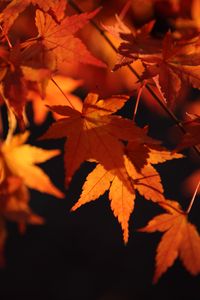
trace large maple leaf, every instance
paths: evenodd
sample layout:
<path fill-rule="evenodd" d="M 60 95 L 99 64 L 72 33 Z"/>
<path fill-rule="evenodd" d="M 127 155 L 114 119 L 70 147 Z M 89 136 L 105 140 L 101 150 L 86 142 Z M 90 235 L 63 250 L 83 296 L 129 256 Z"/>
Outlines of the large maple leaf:
<path fill-rule="evenodd" d="M 101 163 L 105 169 L 111 171 L 121 180 L 127 183 L 130 188 L 130 185 L 127 180 L 127 174 L 125 168 L 123 155 L 124 153 L 124 146 L 120 140 L 131 140 L 136 136 L 141 139 L 147 137 L 139 127 L 135 126 L 133 122 L 118 116 L 110 115 L 114 112 L 121 108 L 130 97 L 120 95 L 104 100 L 98 100 L 98 95 L 89 93 L 84 102 L 83 107 L 81 112 L 66 106 L 57 106 L 49 107 L 52 111 L 59 114 L 65 118 L 60 119 L 51 126 L 47 132 L 42 138 L 51 139 L 67 137 L 69 138 L 65 144 L 65 158 L 66 180 L 66 184 L 68 185 L 74 173 L 80 166 L 82 162 L 89 159 L 93 159 Z"/>
<path fill-rule="evenodd" d="M 55 67 L 56 63 L 61 63 L 64 61 L 72 63 L 75 61 L 78 62 L 96 65 L 101 67 L 105 67 L 106 65 L 91 54 L 83 43 L 80 39 L 74 36 L 75 33 L 88 23 L 90 19 L 94 17 L 99 11 L 99 9 L 89 13 L 85 13 L 64 17 L 63 12 L 64 11 L 63 4 L 62 0 L 60 4 L 54 7 L 54 11 L 58 20 L 58 22 L 49 14 L 45 12 L 40 10 L 36 10 L 36 16 L 35 20 L 38 31 L 38 36 L 24 43 L 24 46 L 31 47 L 39 47 L 43 53 L 44 60 L 49 61 L 51 65 Z M 65 1 L 64 5 L 66 5 Z M 62 8 L 61 10 L 60 5 Z"/>
<path fill-rule="evenodd" d="M 186 269 L 193 275 L 197 275 L 200 271 L 200 237 L 198 232 L 195 226 L 188 221 L 187 215 L 181 208 L 177 202 L 173 201 L 169 201 L 165 207 L 168 212 L 155 217 L 148 223 L 146 227 L 139 230 L 145 232 L 152 232 L 159 231 L 164 233 L 160 242 L 157 248 L 156 261 L 156 268 L 153 281 L 155 284 L 164 272 L 165 273 L 167 269 L 173 265 L 177 257 L 180 257 L 181 260 Z"/>
<path fill-rule="evenodd" d="M 132 177 L 128 178 L 129 181 L 133 180 L 131 187 L 127 188 L 126 184 L 120 180 L 117 176 L 113 175 L 113 173 L 106 170 L 102 165 L 98 164 L 94 170 L 87 176 L 86 181 L 83 186 L 83 190 L 81 195 L 78 201 L 72 208 L 73 211 L 85 204 L 98 199 L 102 195 L 109 189 L 109 197 L 111 208 L 115 216 L 118 220 L 121 225 L 123 232 L 123 238 L 125 243 L 127 243 L 129 234 L 128 225 L 131 214 L 134 208 L 135 196 L 136 198 L 135 190 L 138 189 L 142 191 L 140 184 L 144 184 L 145 188 L 142 193 L 143 194 L 148 195 L 148 198 L 154 198 L 152 194 L 159 193 L 159 200 L 165 201 L 162 195 L 163 191 L 162 186 L 160 182 L 160 176 L 157 181 L 157 172 L 156 174 L 150 170 L 150 176 L 153 176 L 154 179 L 149 186 L 148 178 L 144 177 L 137 172 L 132 165 Z M 147 173 L 148 169 L 145 167 L 142 173 Z M 127 160 L 126 164 L 130 163 Z M 133 175 L 133 168 L 135 172 Z"/>
<path fill-rule="evenodd" d="M 2 155 L 1 164 L 1 174 L 6 174 L 6 168 L 15 176 L 20 177 L 25 185 L 29 188 L 35 189 L 43 193 L 47 193 L 54 196 L 59 198 L 63 198 L 63 193 L 55 187 L 47 175 L 37 166 L 35 164 L 44 162 L 49 159 L 60 154 L 59 150 L 46 150 L 33 146 L 24 143 L 27 139 L 29 134 L 26 131 L 24 134 L 20 134 L 12 137 L 1 145 L 1 157 Z M 7 175 L 2 175 L 2 179 Z"/>
<path fill-rule="evenodd" d="M 112 211 L 117 218 L 122 227 L 124 242 L 127 243 L 129 234 L 128 225 L 130 216 L 133 211 L 137 190 L 145 199 L 160 203 L 166 202 L 163 193 L 164 193 L 159 173 L 156 170 L 150 163 L 158 163 L 177 158 L 181 158 L 182 156 L 175 154 L 171 156 L 170 152 L 165 150 L 159 157 L 159 151 L 153 150 L 145 165 L 142 166 L 138 172 L 137 168 L 139 159 L 143 162 L 143 152 L 137 153 L 136 159 L 132 159 L 133 163 L 125 156 L 125 162 L 126 170 L 129 176 L 128 180 L 131 181 L 131 191 L 117 176 L 105 169 L 102 165 L 98 164 L 94 170 L 88 175 L 84 184 L 82 193 L 77 203 L 72 208 L 73 211 L 85 204 L 97 199 L 109 189 L 109 198 Z M 141 167 L 142 163 L 139 164 Z"/>

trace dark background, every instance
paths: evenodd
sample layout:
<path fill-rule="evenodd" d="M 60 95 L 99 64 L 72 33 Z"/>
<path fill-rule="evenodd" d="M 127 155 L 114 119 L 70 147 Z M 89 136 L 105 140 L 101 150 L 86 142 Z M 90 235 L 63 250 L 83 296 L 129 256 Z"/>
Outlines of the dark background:
<path fill-rule="evenodd" d="M 162 212 L 157 206 L 137 195 L 136 205 L 130 221 L 130 238 L 127 246 L 123 244 L 121 229 L 110 208 L 108 199 L 106 194 L 98 200 L 82 207 L 78 211 L 71 213 L 70 209 L 77 200 L 80 194 L 82 185 L 88 173 L 94 166 L 89 163 L 84 163 L 83 167 L 75 175 L 63 201 L 50 196 L 33 191 L 31 193 L 31 205 L 34 211 L 46 219 L 46 224 L 42 226 L 28 226 L 26 234 L 22 236 L 18 233 L 16 224 L 8 223 L 8 238 L 6 246 L 6 255 L 7 265 L 5 269 L 0 270 L 0 296 L 1 300 L 19 299 L 23 300 L 50 299 L 62 300 L 91 299 L 106 300 L 181 299 L 200 300 L 200 284 L 199 277 L 193 277 L 185 270 L 179 260 L 165 274 L 156 285 L 152 285 L 155 251 L 161 237 L 159 233 L 150 234 L 140 233 L 135 230 L 145 225 L 153 216 Z M 162 178 L 166 197 L 177 200 L 186 208 L 190 200 L 183 197 L 180 188 L 182 182 L 196 167 L 189 159 L 185 158 L 158 165 L 157 169 L 160 173 Z M 144 106 L 140 104 L 137 120 L 140 125 L 150 124 L 150 135 L 166 140 L 167 130 L 173 124 L 167 119 L 160 119 L 151 114 Z M 63 159 L 61 155 L 42 165 L 43 169 L 47 172 L 57 186 L 62 188 L 64 184 Z M 30 143 L 46 148 L 63 148 L 64 140 L 34 142 L 49 126 L 51 119 L 50 117 L 47 122 L 41 127 L 30 126 L 31 134 Z M 200 208 L 199 199 L 197 198 L 190 214 L 190 220 L 200 228 L 199 210 Z M 119 113 L 129 116 L 132 112 L 133 100 Z"/>

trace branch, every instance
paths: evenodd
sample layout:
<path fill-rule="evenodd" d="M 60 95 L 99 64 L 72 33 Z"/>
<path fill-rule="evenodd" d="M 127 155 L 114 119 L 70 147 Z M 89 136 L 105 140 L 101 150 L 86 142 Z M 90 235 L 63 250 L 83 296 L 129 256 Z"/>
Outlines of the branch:
<path fill-rule="evenodd" d="M 73 109 L 76 109 L 73 104 L 67 96 L 62 89 L 55 80 L 55 78 L 54 80 L 52 76 L 51 79 L 51 80 L 58 89 L 62 94 L 68 102 Z"/>
<path fill-rule="evenodd" d="M 147 84 L 146 83 L 146 88 L 153 97 L 155 100 L 162 108 L 171 119 L 177 126 L 181 132 L 185 134 L 187 132 L 181 122 L 176 116 L 159 98 L 155 93 L 151 87 Z M 94 27 L 102 36 L 105 40 L 116 53 L 118 53 L 118 50 L 109 38 L 105 32 L 105 31 L 100 28 L 94 20 L 90 20 L 90 22 Z M 84 13 L 84 11 L 72 0 L 68 0 L 68 2 L 73 9 L 79 13 Z M 128 65 L 127 66 L 130 70 L 137 78 L 139 80 L 141 80 L 140 76 L 137 72 L 132 66 Z M 200 151 L 198 147 L 196 146 L 192 146 L 192 148 L 197 154 L 200 158 Z"/>
<path fill-rule="evenodd" d="M 197 194 L 200 184 L 200 179 L 197 185 L 192 198 L 189 205 L 187 210 L 186 211 L 187 214 L 189 214 L 189 211 L 190 213 L 192 207 Z"/>

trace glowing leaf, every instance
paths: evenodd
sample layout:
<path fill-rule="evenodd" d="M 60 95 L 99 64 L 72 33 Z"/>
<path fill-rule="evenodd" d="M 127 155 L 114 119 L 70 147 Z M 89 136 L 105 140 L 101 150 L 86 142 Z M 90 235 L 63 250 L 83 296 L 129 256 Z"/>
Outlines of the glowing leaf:
<path fill-rule="evenodd" d="M 167 269 L 173 265 L 177 257 L 179 257 L 183 263 L 186 269 L 193 275 L 197 275 L 200 271 L 200 237 L 194 225 L 188 222 L 186 214 L 181 210 L 177 210 L 177 206 L 171 200 L 171 207 L 175 206 L 173 211 L 172 208 L 169 213 L 162 214 L 155 217 L 150 221 L 146 227 L 140 229 L 140 231 L 147 232 L 152 232 L 159 231 L 164 233 L 160 242 L 157 248 L 156 261 L 156 268 L 154 276 L 154 283 L 156 283 L 162 274 L 166 272 Z"/>
<path fill-rule="evenodd" d="M 73 212 L 75 210 L 84 204 L 95 200 L 105 193 L 106 190 L 109 190 L 109 197 L 111 208 L 115 216 L 118 220 L 122 227 L 123 233 L 124 242 L 127 243 L 128 239 L 128 224 L 130 216 L 134 208 L 135 195 L 133 186 L 129 186 L 129 190 L 126 186 L 117 176 L 115 176 L 110 172 L 105 170 L 104 167 L 99 164 L 87 177 L 85 184 L 83 186 L 83 190 L 79 200 L 72 208 Z"/>
<path fill-rule="evenodd" d="M 15 136 L 3 143 L 1 147 L 1 151 L 3 155 L 3 159 L 5 163 L 13 175 L 20 177 L 23 181 L 26 186 L 37 190 L 43 193 L 47 193 L 55 196 L 61 198 L 64 196 L 53 184 L 50 180 L 48 176 L 37 166 L 34 164 L 44 162 L 49 159 L 59 154 L 59 150 L 46 150 L 26 144 L 23 144 L 29 136 L 27 132 L 20 135 Z"/>
<path fill-rule="evenodd" d="M 102 195 L 109 189 L 109 197 L 111 208 L 115 216 L 118 220 L 121 225 L 123 232 L 124 242 L 127 243 L 129 234 L 128 231 L 128 224 L 130 216 L 133 211 L 134 207 L 134 202 L 136 197 L 135 190 L 136 190 L 143 196 L 148 200 L 160 203 L 165 203 L 166 201 L 163 195 L 163 188 L 161 183 L 161 179 L 157 171 L 149 164 L 144 167 L 139 174 L 136 169 L 127 157 L 125 157 L 125 162 L 126 170 L 129 176 L 128 183 L 131 181 L 131 186 L 127 185 L 127 183 L 121 180 L 110 171 L 105 170 L 103 166 L 99 164 L 87 177 L 83 187 L 82 193 L 78 201 L 72 208 L 73 211 L 85 204 L 98 199 Z"/>
<path fill-rule="evenodd" d="M 152 38 L 149 33 L 152 27 L 147 24 L 145 26 L 135 32 L 128 33 L 118 32 L 122 41 L 118 49 L 119 53 L 121 56 L 121 63 L 119 60 L 113 69 L 115 70 L 122 66 L 131 64 L 135 60 L 140 59 L 145 69 L 143 79 L 154 78 L 158 75 L 158 84 L 169 106 L 175 107 L 176 103 L 176 99 L 182 87 L 182 83 L 187 81 L 194 87 L 200 89 L 200 66 L 199 43 L 199 37 L 197 33 L 195 37 L 190 37 L 185 40 L 178 42 L 174 39 L 171 33 L 167 33 L 163 41 L 162 48 L 160 43 Z"/>
<path fill-rule="evenodd" d="M 44 47 L 44 53 L 50 51 L 54 56 L 55 62 L 60 62 L 65 61 L 73 63 L 75 61 L 84 63 L 93 64 L 98 66 L 105 67 L 104 63 L 92 56 L 85 46 L 79 38 L 74 37 L 74 34 L 80 29 L 92 18 L 98 13 L 99 9 L 92 11 L 94 12 L 70 16 L 63 19 L 58 23 L 48 14 L 39 10 L 36 11 L 36 25 L 38 29 L 39 35 L 35 40 L 35 43 L 41 43 Z"/>
<path fill-rule="evenodd" d="M 116 116 L 110 115 L 122 106 L 128 100 L 128 96 L 113 96 L 112 98 L 104 100 L 98 100 L 98 95 L 94 94 L 89 94 L 85 100 L 83 105 L 82 112 L 76 110 L 66 106 L 55 106 L 51 107 L 51 110 L 65 117 L 52 124 L 52 125 L 43 137 L 47 139 L 68 137 L 65 147 L 66 184 L 68 185 L 74 173 L 79 167 L 84 160 L 93 159 L 101 163 L 106 170 L 113 172 L 118 178 L 126 183 L 130 187 L 127 180 L 127 175 L 124 164 L 123 153 L 123 144 L 118 140 L 130 140 L 139 135 L 141 139 L 144 134 L 142 130 L 134 125 L 132 121 Z"/>

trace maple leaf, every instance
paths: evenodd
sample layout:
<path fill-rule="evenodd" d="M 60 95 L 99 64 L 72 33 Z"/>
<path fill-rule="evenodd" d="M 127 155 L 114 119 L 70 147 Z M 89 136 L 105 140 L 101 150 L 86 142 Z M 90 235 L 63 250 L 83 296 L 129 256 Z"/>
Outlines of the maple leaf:
<path fill-rule="evenodd" d="M 129 234 L 128 231 L 128 224 L 130 216 L 133 211 L 134 207 L 134 203 L 136 196 L 135 191 L 137 190 L 145 199 L 150 200 L 161 203 L 165 202 L 165 199 L 163 195 L 163 188 L 161 183 L 161 179 L 158 172 L 149 164 L 145 165 L 139 173 L 131 162 L 126 156 L 125 161 L 126 170 L 129 176 L 129 181 L 133 182 L 131 185 L 131 190 L 116 176 L 111 172 L 106 170 L 102 165 L 98 164 L 94 170 L 87 176 L 86 181 L 83 186 L 83 190 L 81 195 L 77 203 L 72 207 L 72 211 L 87 203 L 95 200 L 105 193 L 106 190 L 109 190 L 109 199 L 111 203 L 111 208 L 115 216 L 118 220 L 121 225 L 123 232 L 124 242 L 127 243 Z"/>
<path fill-rule="evenodd" d="M 72 212 L 84 204 L 93 201 L 97 199 L 107 191 L 105 190 L 109 190 L 109 197 L 111 208 L 115 216 L 118 220 L 121 225 L 123 232 L 123 239 L 126 244 L 128 240 L 128 224 L 130 216 L 134 208 L 134 204 L 135 196 L 134 187 L 130 186 L 129 188 L 116 176 L 111 172 L 107 171 L 102 165 L 98 164 L 94 170 L 87 176 L 86 181 L 83 186 L 83 190 L 81 195 L 77 203 L 72 207 Z"/>
<path fill-rule="evenodd" d="M 167 269 L 173 265 L 177 257 L 180 257 L 181 260 L 186 269 L 193 275 L 197 275 L 200 271 L 200 237 L 197 230 L 195 226 L 189 222 L 188 223 L 187 214 L 182 210 L 177 202 L 168 200 L 168 210 L 166 204 L 165 208 L 169 212 L 154 217 L 146 226 L 138 231 L 147 232 L 152 232 L 159 231 L 164 233 L 160 242 L 157 248 L 156 261 L 156 268 L 153 281 L 155 284 L 161 276 L 165 273 Z"/>
<path fill-rule="evenodd" d="M 181 89 L 183 82 L 189 82 L 192 86 L 196 88 L 200 88 L 200 77 L 199 73 L 200 67 L 200 62 L 199 47 L 196 47 L 196 43 L 190 40 L 185 40 L 185 44 L 190 44 L 187 46 L 183 47 L 183 45 L 173 40 L 171 33 L 167 33 L 163 41 L 163 50 L 161 58 L 157 57 L 158 58 L 149 56 L 149 57 L 142 59 L 147 72 L 150 77 L 154 77 L 158 76 L 158 83 L 160 87 L 161 91 L 169 106 L 173 108 L 176 104 L 176 99 Z"/>
<path fill-rule="evenodd" d="M 84 160 L 93 159 L 101 163 L 106 170 L 110 170 L 116 174 L 120 180 L 127 182 L 127 176 L 124 164 L 123 153 L 124 155 L 124 147 L 122 143 L 119 139 L 127 141 L 132 139 L 136 136 L 140 136 L 141 139 L 144 134 L 140 127 L 136 127 L 132 121 L 123 118 L 119 116 L 113 116 L 111 114 L 121 108 L 129 98 L 129 97 L 121 95 L 104 100 L 98 100 L 98 94 L 88 94 L 83 104 L 83 107 L 81 112 L 66 106 L 55 106 L 49 107 L 52 111 L 59 114 L 65 118 L 60 119 L 50 127 L 46 134 L 42 138 L 49 139 L 62 138 L 67 136 L 68 140 L 65 144 L 65 155 L 66 183 L 68 185 L 73 175 Z"/>
<path fill-rule="evenodd" d="M 161 90 L 163 95 L 170 107 L 174 107 L 176 103 L 175 102 L 182 86 L 182 82 L 188 81 L 194 88 L 200 88 L 200 66 L 199 43 L 199 37 L 197 34 L 195 37 L 186 39 L 179 42 L 174 40 L 171 33 L 167 33 L 163 41 L 163 45 L 162 48 L 160 42 L 153 39 L 149 34 L 151 27 L 147 24 L 136 32 L 130 33 L 120 33 L 120 36 L 123 40 L 119 46 L 118 51 L 121 56 L 120 60 L 115 65 L 114 70 L 129 64 L 138 59 L 140 59 L 146 69 L 141 79 L 158 78 L 156 82 Z"/>
<path fill-rule="evenodd" d="M 104 26 L 105 29 L 112 35 L 117 38 L 121 40 L 120 47 L 119 45 L 118 51 L 119 55 L 118 56 L 118 60 L 113 69 L 114 71 L 118 69 L 123 66 L 133 63 L 135 60 L 139 59 L 141 55 L 146 55 L 153 54 L 161 52 L 161 45 L 160 41 L 153 38 L 150 34 L 151 31 L 155 22 L 153 21 L 149 22 L 139 29 L 133 27 L 131 31 L 123 22 L 118 16 L 117 21 L 114 26 Z"/>
<path fill-rule="evenodd" d="M 7 34 L 14 22 L 16 20 L 20 13 L 22 13 L 26 8 L 28 6 L 31 4 L 39 6 L 42 10 L 49 13 L 53 16 L 53 8 L 61 1 L 59 0 L 12 0 L 1 13 L 0 16 L 0 20 L 3 24 L 3 34 Z"/>
<path fill-rule="evenodd" d="M 123 238 L 125 243 L 127 243 L 129 234 L 128 225 L 131 213 L 133 212 L 136 195 L 135 190 L 139 190 L 137 191 L 146 198 L 155 201 L 164 201 L 163 190 L 159 174 L 150 166 L 145 166 L 141 174 L 139 174 L 129 160 L 125 156 L 125 163 L 128 175 L 131 177 L 127 180 L 132 181 L 131 188 L 127 188 L 127 185 L 111 172 L 106 170 L 102 165 L 98 164 L 94 170 L 87 176 L 86 181 L 83 186 L 83 190 L 81 195 L 77 203 L 72 207 L 72 211 L 89 202 L 96 200 L 108 190 L 109 190 L 109 197 L 111 208 L 115 216 L 118 220 L 121 225 L 123 232 Z M 152 176 L 153 180 L 150 179 Z"/>
<path fill-rule="evenodd" d="M 131 182 L 131 189 L 116 176 L 112 172 L 105 169 L 102 165 L 98 164 L 94 170 L 88 175 L 82 189 L 82 193 L 77 203 L 72 207 L 72 211 L 74 211 L 83 205 L 92 201 L 96 200 L 108 190 L 109 190 L 109 197 L 111 208 L 115 216 L 121 225 L 123 232 L 123 238 L 125 243 L 127 243 L 129 234 L 128 225 L 130 216 L 134 209 L 134 204 L 136 197 L 136 191 L 146 199 L 154 202 L 163 203 L 165 202 L 164 193 L 159 173 L 151 165 L 149 161 L 138 171 L 137 169 L 139 157 L 136 158 L 136 167 L 125 155 L 125 165 L 128 176 L 129 174 L 128 182 Z M 159 156 L 159 151 L 153 150 L 151 156 L 154 163 L 163 162 L 168 159 L 180 158 L 183 156 L 178 154 L 171 155 L 169 151 L 165 151 Z M 142 157 L 142 151 L 139 155 Z"/>
<path fill-rule="evenodd" d="M 88 51 L 86 47 L 80 39 L 73 35 L 86 24 L 100 11 L 97 9 L 90 13 L 83 13 L 79 15 L 74 15 L 60 18 L 58 23 L 48 14 L 40 10 L 36 10 L 36 19 L 35 19 L 39 34 L 38 37 L 32 39 L 26 43 L 28 47 L 35 44 L 39 47 L 43 46 L 43 52 L 45 59 L 51 52 L 51 64 L 55 65 L 57 63 L 65 61 L 68 62 L 78 61 L 78 62 L 96 65 L 100 67 L 105 67 L 105 64 L 96 58 Z M 56 16 L 58 9 L 60 13 L 59 5 L 58 8 L 54 9 Z M 53 64 L 52 59 L 54 62 Z"/>
<path fill-rule="evenodd" d="M 12 137 L 1 145 L 1 154 L 2 158 L 1 161 L 10 171 L 14 175 L 21 178 L 26 186 L 30 188 L 35 189 L 43 193 L 47 193 L 59 198 L 63 198 L 64 196 L 61 191 L 56 188 L 50 180 L 48 176 L 37 166 L 35 164 L 44 162 L 60 153 L 58 150 L 46 150 L 33 146 L 23 143 L 27 140 L 29 133 L 25 132 L 24 134 L 20 134 Z"/>

